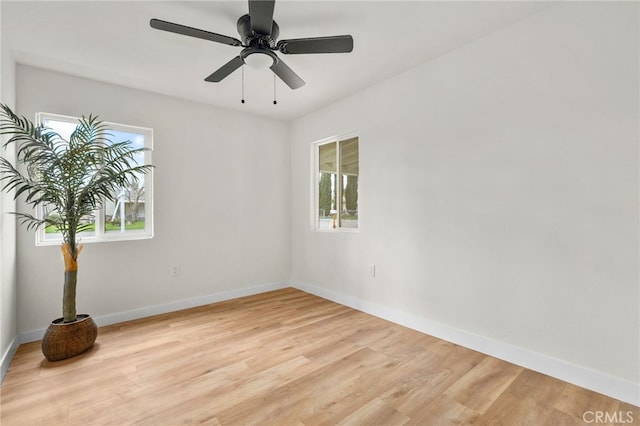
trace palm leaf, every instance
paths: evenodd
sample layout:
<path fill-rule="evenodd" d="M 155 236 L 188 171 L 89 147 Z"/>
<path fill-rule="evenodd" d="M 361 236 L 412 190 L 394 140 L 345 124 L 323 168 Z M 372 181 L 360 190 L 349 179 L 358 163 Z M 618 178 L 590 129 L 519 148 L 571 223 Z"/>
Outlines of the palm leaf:
<path fill-rule="evenodd" d="M 24 117 L 18 116 L 5 105 L 0 105 L 0 133 L 11 136 L 4 145 L 17 144 L 16 155 L 19 161 L 27 165 L 27 173 L 23 174 L 7 160 L 0 157 L 0 180 L 4 191 L 13 191 L 14 198 L 24 197 L 26 203 L 33 207 L 50 206 L 60 215 L 55 219 L 47 218 L 41 219 L 25 213 L 16 213 L 20 221 L 30 229 L 45 225 L 54 225 L 62 234 L 64 241 L 70 244 L 72 252 L 76 253 L 76 234 L 90 226 L 82 223 L 82 219 L 101 206 L 107 200 L 114 200 L 114 193 L 138 180 L 140 175 L 148 172 L 153 166 L 137 164 L 135 156 L 148 148 L 132 148 L 130 141 L 112 143 L 105 124 L 93 115 L 81 117 L 75 129 L 67 141 L 51 129 L 34 123 Z"/>

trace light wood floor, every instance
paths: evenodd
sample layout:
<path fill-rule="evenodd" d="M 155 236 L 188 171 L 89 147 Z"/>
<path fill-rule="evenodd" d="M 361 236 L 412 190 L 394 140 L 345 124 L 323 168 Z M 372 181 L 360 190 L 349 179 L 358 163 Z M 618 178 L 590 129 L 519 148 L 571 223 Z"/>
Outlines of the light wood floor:
<path fill-rule="evenodd" d="M 604 424 L 583 422 L 583 412 L 606 412 L 623 420 L 640 424 L 639 408 L 359 312 L 294 289 L 287 289 L 100 328 L 96 347 L 77 358 L 51 363 L 44 360 L 38 342 L 20 346 L 1 388 L 1 425 L 164 425 L 187 424 L 233 425 L 402 425 L 455 425 L 459 424 L 506 425 L 567 425 Z M 588 413 L 586 421 L 596 420 Z"/>

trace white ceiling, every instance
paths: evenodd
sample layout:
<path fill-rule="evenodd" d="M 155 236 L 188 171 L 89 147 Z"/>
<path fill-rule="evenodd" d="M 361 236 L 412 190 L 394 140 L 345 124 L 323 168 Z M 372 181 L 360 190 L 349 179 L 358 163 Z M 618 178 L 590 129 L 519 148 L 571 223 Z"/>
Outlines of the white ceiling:
<path fill-rule="evenodd" d="M 278 55 L 308 83 L 298 90 L 291 90 L 279 79 L 276 86 L 278 105 L 273 105 L 273 75 L 270 70 L 258 71 L 245 67 L 245 104 L 241 104 L 241 70 L 236 71 L 220 83 L 206 83 L 204 78 L 239 53 L 240 48 L 151 29 L 148 19 L 158 18 L 238 38 L 236 20 L 249 10 L 246 0 L 222 1 L 45 1 L 41 2 L 2 0 L 2 30 L 3 42 L 8 43 L 17 62 L 61 72 L 284 120 L 292 120 L 477 39 L 547 7 L 549 3 L 508 1 L 501 2 L 481 1 L 466 2 L 452 1 L 339 1 L 277 0 L 273 17 L 280 26 L 280 39 L 348 34 L 354 37 L 354 51 L 348 54 Z"/>

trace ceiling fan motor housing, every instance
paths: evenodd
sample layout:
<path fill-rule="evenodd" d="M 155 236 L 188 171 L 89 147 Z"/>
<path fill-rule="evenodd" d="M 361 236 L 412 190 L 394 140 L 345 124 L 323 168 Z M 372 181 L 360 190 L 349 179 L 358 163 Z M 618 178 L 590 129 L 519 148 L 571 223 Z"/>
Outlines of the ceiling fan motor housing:
<path fill-rule="evenodd" d="M 237 25 L 237 29 L 242 41 L 245 46 L 252 47 L 275 48 L 276 46 L 275 40 L 279 37 L 279 25 L 274 21 L 272 21 L 271 34 L 259 34 L 254 32 L 251 27 L 251 19 L 250 15 L 246 14 L 239 18 Z"/>

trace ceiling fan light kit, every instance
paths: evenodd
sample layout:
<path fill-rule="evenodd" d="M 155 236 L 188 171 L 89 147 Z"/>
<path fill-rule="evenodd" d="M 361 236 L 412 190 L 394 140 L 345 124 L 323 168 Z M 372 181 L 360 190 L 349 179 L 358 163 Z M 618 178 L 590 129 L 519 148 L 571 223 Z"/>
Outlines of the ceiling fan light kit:
<path fill-rule="evenodd" d="M 269 68 L 275 64 L 278 59 L 273 52 L 260 50 L 258 49 L 246 48 L 240 53 L 244 63 L 245 64 L 255 69 L 265 69 Z"/>
<path fill-rule="evenodd" d="M 279 35 L 279 26 L 273 19 L 275 0 L 248 0 L 249 13 L 240 17 L 237 23 L 237 28 L 240 39 L 157 19 L 151 19 L 149 24 L 152 28 L 211 41 L 237 47 L 244 47 L 239 55 L 235 57 L 204 79 L 208 82 L 219 82 L 245 64 L 258 69 L 271 69 L 273 73 L 292 89 L 298 89 L 305 84 L 304 80 L 299 76 L 277 56 L 276 51 L 286 55 L 293 54 L 350 53 L 353 49 L 353 39 L 351 35 L 346 35 L 292 39 L 276 41 Z"/>

